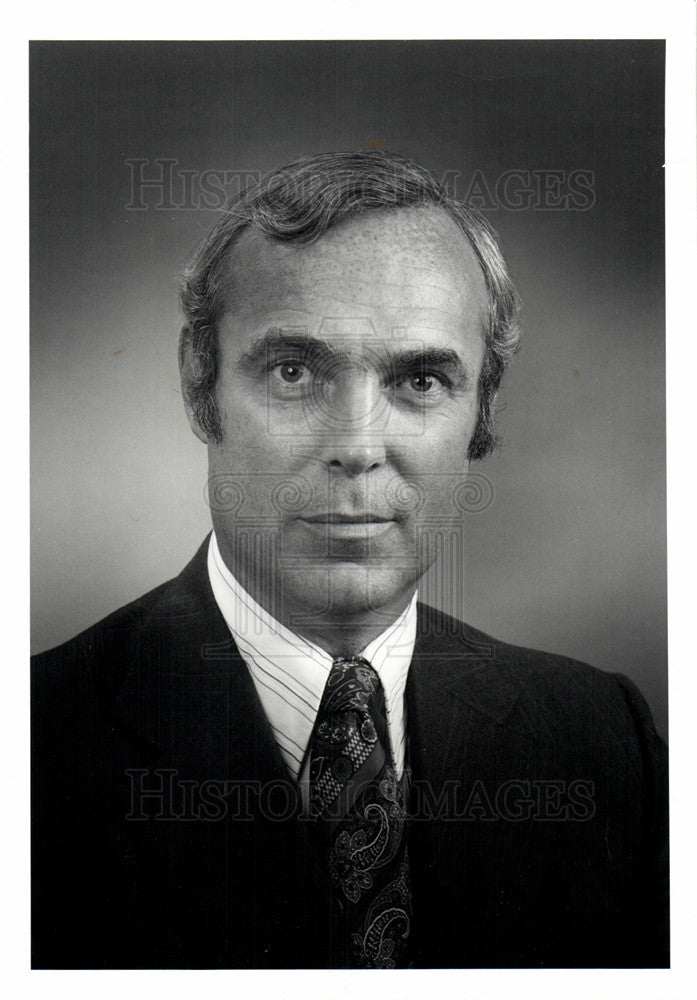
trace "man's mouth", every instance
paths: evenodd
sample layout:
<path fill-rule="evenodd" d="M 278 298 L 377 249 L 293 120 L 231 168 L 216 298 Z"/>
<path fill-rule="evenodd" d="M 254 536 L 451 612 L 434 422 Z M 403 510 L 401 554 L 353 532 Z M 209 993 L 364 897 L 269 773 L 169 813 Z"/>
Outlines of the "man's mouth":
<path fill-rule="evenodd" d="M 382 523 L 389 523 L 395 519 L 370 512 L 364 512 L 362 513 L 322 513 L 310 516 L 303 517 L 302 520 L 312 524 L 329 524 L 333 525 L 342 524 L 359 524 Z"/>
<path fill-rule="evenodd" d="M 361 540 L 375 538 L 388 531 L 396 525 L 396 519 L 373 512 L 343 513 L 334 512 L 325 512 L 301 518 L 301 522 L 312 532 L 334 540 Z"/>

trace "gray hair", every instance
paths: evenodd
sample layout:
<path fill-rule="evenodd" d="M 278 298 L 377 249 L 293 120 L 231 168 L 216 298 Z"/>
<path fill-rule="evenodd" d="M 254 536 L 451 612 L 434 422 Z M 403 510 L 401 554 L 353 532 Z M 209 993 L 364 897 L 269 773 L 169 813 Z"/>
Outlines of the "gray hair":
<path fill-rule="evenodd" d="M 180 339 L 180 361 L 189 353 L 192 364 L 182 390 L 202 432 L 219 443 L 222 439 L 222 430 L 214 394 L 219 358 L 217 326 L 224 315 L 233 305 L 226 299 L 225 269 L 231 249 L 250 225 L 277 241 L 307 245 L 319 239 L 331 226 L 371 209 L 427 205 L 443 207 L 466 236 L 481 265 L 488 294 L 489 312 L 485 338 L 485 354 L 478 386 L 478 420 L 467 452 L 470 459 L 484 458 L 498 443 L 491 409 L 505 369 L 518 349 L 520 332 L 517 320 L 518 298 L 493 230 L 479 212 L 453 199 L 428 171 L 405 157 L 379 150 L 361 150 L 354 152 L 321 154 L 302 159 L 265 177 L 233 198 L 207 239 L 194 254 L 183 275 L 179 291 L 185 320 Z"/>

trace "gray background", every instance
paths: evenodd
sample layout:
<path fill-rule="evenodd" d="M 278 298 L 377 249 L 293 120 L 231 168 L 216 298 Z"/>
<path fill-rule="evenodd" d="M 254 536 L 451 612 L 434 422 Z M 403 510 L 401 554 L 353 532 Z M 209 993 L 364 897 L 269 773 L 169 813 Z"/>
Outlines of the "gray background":
<path fill-rule="evenodd" d="M 202 170 L 266 171 L 312 152 L 380 144 L 415 157 L 465 198 L 478 170 L 493 195 L 485 213 L 497 230 L 523 301 L 524 344 L 501 393 L 503 449 L 472 468 L 493 486 L 493 504 L 467 517 L 460 558 L 431 572 L 421 593 L 428 601 L 505 640 L 570 655 L 631 676 L 647 696 L 662 732 L 667 732 L 665 528 L 663 160 L 663 43 L 659 42 L 418 42 L 32 43 L 32 523 L 33 605 L 32 646 L 36 651 L 57 644 L 182 569 L 210 527 L 204 496 L 206 450 L 190 433 L 179 397 L 175 348 L 180 324 L 175 279 L 185 258 L 214 222 L 218 212 L 199 203 Z M 507 171 L 594 171 L 594 204 L 582 210 L 544 208 L 536 194 L 518 210 L 496 202 L 496 179 Z M 180 171 L 192 171 L 193 207 L 158 207 L 158 191 L 143 190 L 144 210 L 133 210 L 131 159 L 147 160 L 146 177 L 157 175 L 156 157 L 177 160 L 174 202 L 187 203 Z"/>

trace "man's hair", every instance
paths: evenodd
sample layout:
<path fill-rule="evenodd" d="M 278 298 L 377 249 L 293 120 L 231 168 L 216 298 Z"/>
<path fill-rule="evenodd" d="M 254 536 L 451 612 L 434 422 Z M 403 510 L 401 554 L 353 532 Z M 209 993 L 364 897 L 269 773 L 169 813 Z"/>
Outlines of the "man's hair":
<path fill-rule="evenodd" d="M 443 208 L 466 236 L 480 263 L 486 283 L 489 306 L 485 337 L 486 348 L 478 388 L 478 419 L 468 450 L 469 459 L 484 458 L 498 442 L 494 429 L 493 402 L 506 367 L 519 347 L 518 298 L 493 230 L 477 211 L 454 200 L 429 172 L 410 159 L 380 150 L 362 150 L 353 152 L 321 154 L 305 158 L 267 176 L 232 199 L 214 229 L 193 256 L 184 273 L 179 291 L 185 320 L 180 339 L 180 361 L 188 353 L 191 361 L 182 391 L 202 432 L 219 443 L 222 439 L 222 430 L 214 393 L 218 370 L 218 324 L 227 312 L 235 309 L 230 299 L 226 268 L 231 250 L 249 226 L 278 241 L 307 245 L 319 239 L 330 227 L 371 210 L 425 205 Z"/>

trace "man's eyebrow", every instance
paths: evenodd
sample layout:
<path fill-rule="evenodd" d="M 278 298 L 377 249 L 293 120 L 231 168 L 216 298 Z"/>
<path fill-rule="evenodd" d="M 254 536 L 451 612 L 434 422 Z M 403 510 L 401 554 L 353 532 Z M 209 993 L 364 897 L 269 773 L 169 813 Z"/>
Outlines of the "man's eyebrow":
<path fill-rule="evenodd" d="M 252 344 L 242 355 L 239 360 L 240 366 L 247 369 L 254 369 L 286 351 L 300 352 L 305 360 L 324 359 L 335 356 L 337 352 L 329 342 L 307 335 L 302 329 L 284 329 L 277 327 L 272 327 L 256 340 Z"/>

